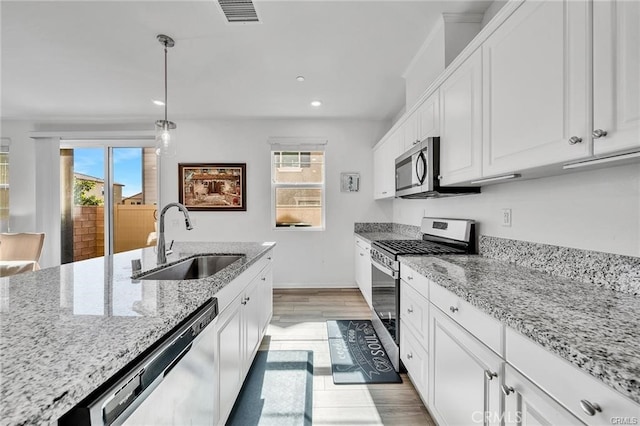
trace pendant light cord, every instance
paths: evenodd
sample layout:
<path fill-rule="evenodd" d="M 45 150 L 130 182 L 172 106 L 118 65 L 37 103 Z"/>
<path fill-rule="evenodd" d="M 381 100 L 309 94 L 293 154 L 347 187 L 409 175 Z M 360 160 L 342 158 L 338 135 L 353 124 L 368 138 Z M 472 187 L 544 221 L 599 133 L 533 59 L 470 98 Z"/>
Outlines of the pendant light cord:
<path fill-rule="evenodd" d="M 165 41 L 164 46 L 164 62 L 165 86 L 164 84 L 165 92 L 165 108 L 164 106 L 165 114 L 164 119 L 167 126 L 168 128 L 167 107 L 168 109 L 167 100 L 167 94 L 168 90 L 167 81 L 168 80 L 167 75 L 167 44 Z"/>

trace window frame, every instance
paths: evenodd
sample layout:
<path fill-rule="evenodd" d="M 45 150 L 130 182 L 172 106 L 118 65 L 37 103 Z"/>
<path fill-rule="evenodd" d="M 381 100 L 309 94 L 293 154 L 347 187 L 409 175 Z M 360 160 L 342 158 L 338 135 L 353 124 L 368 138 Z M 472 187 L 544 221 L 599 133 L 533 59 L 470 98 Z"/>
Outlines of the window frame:
<path fill-rule="evenodd" d="M 300 231 L 309 232 L 326 230 L 326 151 L 324 146 L 299 144 L 299 145 L 288 147 L 284 147 L 272 144 L 270 152 L 271 186 L 271 226 L 273 231 Z M 280 189 L 319 189 L 321 192 L 320 202 L 321 216 L 321 226 L 282 226 L 278 227 L 276 223 L 277 215 L 277 190 Z M 322 177 L 321 182 L 316 183 L 312 182 L 276 182 L 276 171 L 288 173 L 291 172 L 301 172 L 303 168 L 300 163 L 303 152 L 321 152 L 323 160 L 322 163 Z M 299 167 L 278 167 L 276 161 L 276 155 L 280 155 L 282 159 L 282 152 L 292 153 L 297 151 L 299 162 Z"/>

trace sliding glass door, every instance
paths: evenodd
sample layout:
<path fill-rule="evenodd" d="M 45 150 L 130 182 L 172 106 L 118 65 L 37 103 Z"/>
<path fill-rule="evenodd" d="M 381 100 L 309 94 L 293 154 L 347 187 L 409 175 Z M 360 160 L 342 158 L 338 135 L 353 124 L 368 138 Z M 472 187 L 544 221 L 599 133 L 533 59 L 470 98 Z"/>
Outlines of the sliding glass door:
<path fill-rule="evenodd" d="M 107 142 L 100 144 L 94 142 L 93 144 L 69 144 L 60 150 L 61 190 L 61 263 L 67 263 L 120 252 L 155 244 L 155 228 L 158 187 L 157 174 L 157 158 L 152 147 L 125 145 L 113 146 Z"/>

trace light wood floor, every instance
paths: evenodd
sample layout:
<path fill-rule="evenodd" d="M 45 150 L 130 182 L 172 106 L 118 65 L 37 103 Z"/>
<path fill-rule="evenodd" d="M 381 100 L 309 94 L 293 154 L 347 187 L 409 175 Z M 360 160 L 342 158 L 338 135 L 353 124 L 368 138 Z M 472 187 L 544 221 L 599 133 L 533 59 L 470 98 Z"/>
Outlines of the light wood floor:
<path fill-rule="evenodd" d="M 332 380 L 326 323 L 327 319 L 370 319 L 370 310 L 358 289 L 321 290 L 317 289 L 297 289 L 283 290 L 275 289 L 273 299 L 273 317 L 261 346 L 260 350 L 313 350 L 313 425 L 430 425 L 435 425 L 406 374 L 402 374 L 403 384 L 351 385 L 335 385 Z"/>

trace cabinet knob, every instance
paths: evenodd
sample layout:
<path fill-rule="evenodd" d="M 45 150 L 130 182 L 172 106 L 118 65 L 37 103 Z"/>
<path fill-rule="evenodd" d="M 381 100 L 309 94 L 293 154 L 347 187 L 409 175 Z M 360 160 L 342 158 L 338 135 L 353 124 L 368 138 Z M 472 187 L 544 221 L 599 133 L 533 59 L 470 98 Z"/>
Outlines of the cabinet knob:
<path fill-rule="evenodd" d="M 262 281 L 266 281 L 266 277 L 262 277 L 261 279 Z"/>
<path fill-rule="evenodd" d="M 586 400 L 580 400 L 580 405 L 583 410 L 586 414 L 590 416 L 594 416 L 597 412 L 601 412 L 602 411 L 599 405 L 595 403 L 592 403 Z"/>
<path fill-rule="evenodd" d="M 485 370 L 484 373 L 487 380 L 491 381 L 493 378 L 498 376 L 499 375 L 495 372 L 491 372 L 490 370 Z"/>
<path fill-rule="evenodd" d="M 247 300 L 245 299 L 244 298 L 241 302 L 242 305 L 246 305 L 247 304 Z"/>
<path fill-rule="evenodd" d="M 502 386 L 501 384 L 501 389 L 504 395 L 507 396 L 514 392 L 515 391 L 513 387 L 507 386 L 503 384 Z"/>
<path fill-rule="evenodd" d="M 407 275 L 407 279 L 409 280 L 413 280 L 413 277 L 409 275 L 408 277 Z"/>
<path fill-rule="evenodd" d="M 582 142 L 582 138 L 576 136 L 572 136 L 569 140 L 569 144 L 572 145 L 576 145 L 574 144 L 580 143 Z"/>
<path fill-rule="evenodd" d="M 415 142 L 414 140 L 412 144 L 414 145 L 420 142 L 419 140 L 415 140 Z"/>
<path fill-rule="evenodd" d="M 459 308 L 452 306 L 450 306 L 449 310 L 453 313 L 457 312 L 459 309 Z"/>
<path fill-rule="evenodd" d="M 408 315 L 409 314 L 413 313 L 413 308 L 408 308 L 407 311 Z"/>
<path fill-rule="evenodd" d="M 360 256 L 364 256 L 364 254 L 363 253 L 359 253 Z"/>
<path fill-rule="evenodd" d="M 407 355 L 407 359 L 412 359 L 413 357 L 412 353 L 408 353 Z"/>
<path fill-rule="evenodd" d="M 607 131 L 601 129 L 597 129 L 592 132 L 592 135 L 595 140 L 596 139 L 607 136 Z"/>
<path fill-rule="evenodd" d="M 382 194 L 387 194 L 387 191 L 383 191 Z"/>
<path fill-rule="evenodd" d="M 272 260 L 272 257 L 267 257 L 268 260 Z"/>

